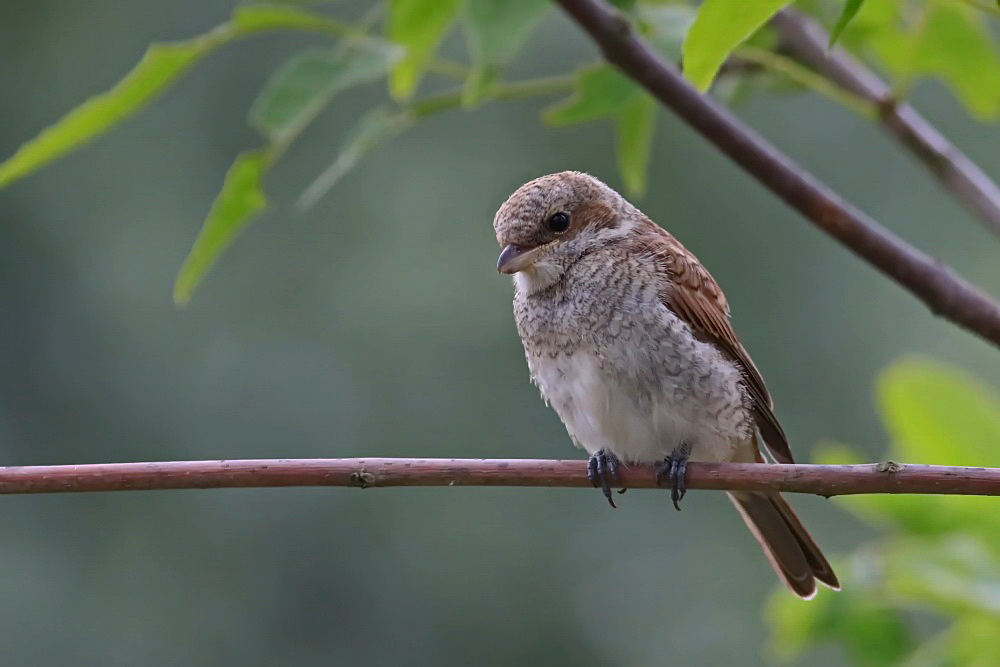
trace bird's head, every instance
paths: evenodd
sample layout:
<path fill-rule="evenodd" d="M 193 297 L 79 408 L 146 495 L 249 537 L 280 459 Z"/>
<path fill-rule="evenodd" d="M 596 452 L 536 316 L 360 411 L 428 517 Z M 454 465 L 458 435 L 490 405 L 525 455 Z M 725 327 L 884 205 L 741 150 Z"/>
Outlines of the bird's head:
<path fill-rule="evenodd" d="M 519 287 L 530 294 L 546 288 L 561 279 L 567 269 L 584 255 L 628 234 L 635 225 L 635 209 L 615 191 L 597 179 L 584 173 L 568 171 L 540 177 L 522 186 L 507 199 L 495 215 L 494 224 L 497 240 L 502 249 L 497 266 L 499 272 L 514 275 Z"/>

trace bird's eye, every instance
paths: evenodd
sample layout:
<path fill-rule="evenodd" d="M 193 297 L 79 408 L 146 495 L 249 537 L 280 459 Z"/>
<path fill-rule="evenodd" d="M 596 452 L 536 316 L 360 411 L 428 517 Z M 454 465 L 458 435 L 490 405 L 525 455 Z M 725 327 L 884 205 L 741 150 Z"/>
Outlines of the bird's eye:
<path fill-rule="evenodd" d="M 564 232 L 568 229 L 570 222 L 569 215 L 564 212 L 556 212 L 547 220 L 546 225 L 548 229 L 554 233 L 560 233 Z"/>

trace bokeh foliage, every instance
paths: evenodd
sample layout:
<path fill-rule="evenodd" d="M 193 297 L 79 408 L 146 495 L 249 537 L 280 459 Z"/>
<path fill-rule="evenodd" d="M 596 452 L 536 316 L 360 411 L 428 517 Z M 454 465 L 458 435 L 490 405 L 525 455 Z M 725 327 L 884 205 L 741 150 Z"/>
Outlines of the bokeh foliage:
<path fill-rule="evenodd" d="M 0 167 L 0 188 L 110 129 L 150 102 L 207 54 L 233 40 L 266 31 L 295 30 L 325 33 L 337 42 L 334 47 L 296 52 L 275 72 L 250 109 L 249 120 L 263 135 L 265 146 L 242 153 L 236 159 L 177 278 L 173 295 L 178 304 L 187 302 L 207 271 L 251 219 L 268 205 L 262 180 L 275 161 L 338 92 L 386 77 L 390 104 L 363 116 L 331 166 L 307 188 L 299 204 L 309 206 L 326 193 L 362 156 L 423 117 L 460 107 L 467 109 L 504 98 L 552 94 L 571 89 L 571 97 L 543 111 L 543 119 L 553 127 L 606 119 L 614 126 L 618 168 L 630 195 L 644 192 L 657 108 L 650 95 L 606 65 L 582 64 L 576 72 L 530 82 L 504 83 L 503 70 L 549 8 L 545 0 L 383 0 L 374 3 L 368 19 L 356 25 L 344 23 L 308 3 L 291 2 L 239 7 L 227 23 L 186 41 L 152 45 L 140 63 L 112 90 L 89 99 L 24 145 Z M 940 77 L 974 116 L 987 122 L 1000 115 L 1000 54 L 986 21 L 1000 15 L 1000 8 L 971 0 L 801 0 L 800 9 L 812 13 L 832 28 L 831 44 L 840 37 L 846 46 L 893 75 L 893 88 L 901 99 L 919 77 Z M 756 68 L 735 68 L 717 89 L 730 102 L 740 101 L 754 85 L 807 86 L 869 116 L 871 110 L 848 94 L 836 91 L 782 54 L 765 26 L 770 18 L 793 0 L 626 1 L 615 3 L 666 58 L 683 61 L 684 74 L 701 90 L 708 90 L 727 61 L 753 63 Z M 435 55 L 440 43 L 455 28 L 466 33 L 469 64 L 439 60 Z M 458 83 L 458 93 L 439 98 L 417 98 L 428 72 Z"/>
<path fill-rule="evenodd" d="M 304 455 L 573 456 L 561 427 L 528 387 L 507 308 L 509 286 L 492 275 L 489 208 L 518 181 L 544 168 L 586 167 L 608 179 L 599 131 L 616 131 L 625 185 L 640 187 L 656 121 L 644 95 L 593 55 L 551 72 L 546 57 L 528 62 L 528 82 L 506 78 L 519 44 L 553 44 L 562 55 L 583 49 L 545 3 L 459 3 L 439 48 L 428 61 L 411 97 L 390 95 L 383 71 L 373 75 L 365 60 L 392 68 L 407 51 L 386 39 L 387 2 L 349 24 L 337 19 L 346 5 L 301 1 L 280 6 L 243 5 L 221 29 L 154 48 L 119 86 L 79 107 L 0 166 L 0 186 L 23 177 L 137 113 L 218 47 L 263 32 L 306 32 L 267 45 L 289 51 L 249 109 L 261 140 L 228 134 L 233 108 L 261 78 L 238 79 L 251 51 L 169 98 L 151 117 L 190 151 L 172 158 L 135 153 L 165 149 L 138 125 L 4 197 L 3 332 L 0 439 L 8 463 L 25 464 L 105 460 Z M 357 496 L 328 490 L 6 498 L 4 551 L 5 647 L 11 664 L 65 664 L 85 653 L 106 664 L 224 663 L 396 664 L 416 656 L 434 664 L 466 664 L 469 655 L 489 652 L 494 664 L 663 664 L 664 658 L 692 664 L 756 664 L 758 628 L 754 602 L 773 579 L 755 546 L 716 493 L 676 517 L 655 494 L 628 495 L 629 508 L 612 515 L 586 493 L 470 489 L 460 498 L 417 491 Z M 644 204 L 707 260 L 734 303 L 736 322 L 766 374 L 802 460 L 820 434 L 866 431 L 866 378 L 901 348 L 928 349 L 990 368 L 977 343 L 932 319 L 790 219 L 676 127 L 659 135 L 657 182 Z M 836 500 L 888 538 L 838 562 L 848 589 L 805 604 L 782 595 L 772 650 L 787 656 L 832 638 L 861 664 L 994 664 L 995 622 L 996 565 L 980 546 L 997 535 L 995 501 L 892 497 Z M 711 93 L 736 104 L 763 90 L 743 112 L 819 166 L 828 158 L 853 196 L 991 286 L 991 246 L 968 241 L 961 216 L 875 131 L 816 100 L 773 95 L 815 87 L 764 28 L 751 35 L 716 77 Z M 925 76 L 941 80 L 965 108 L 995 108 L 996 48 L 986 27 L 998 14 L 990 0 L 884 1 L 799 0 L 792 5 L 834 27 L 849 5 L 859 5 L 839 42 L 884 70 L 902 96 Z M 212 9 L 193 3 L 181 10 L 160 1 L 158 12 L 92 6 L 86 35 L 73 34 L 71 4 L 40 3 L 25 45 L 6 38 L 7 70 L 31 72 L 4 136 L 11 149 L 45 124 L 74 76 L 97 91 L 108 82 L 38 57 L 61 48 L 63 61 L 89 62 L 97 33 L 119 45 L 105 60 L 129 53 L 124 28 L 161 35 L 160 19 L 186 12 L 212 26 Z M 305 224 L 260 226 L 189 312 L 177 313 L 159 301 L 187 245 L 183 220 L 210 213 L 177 294 L 188 296 L 211 264 L 270 198 L 281 202 L 280 178 L 265 180 L 288 144 L 330 104 L 338 124 L 312 136 L 332 140 L 351 125 L 339 152 L 301 199 L 313 203 L 379 145 L 430 118 L 423 128 L 371 160 L 376 173 L 360 172 Z M 996 440 L 974 430 L 997 406 L 956 374 L 929 369 L 885 408 L 922 453 L 890 457 L 921 462 L 995 463 Z M 551 140 L 522 117 L 480 144 L 468 129 L 484 115 L 434 120 L 495 101 L 558 94 L 542 113 L 543 124 L 596 123 Z M 618 2 L 652 44 L 677 61 L 696 13 L 690 3 Z M 917 102 L 990 170 L 990 139 L 926 85 Z M 850 544 L 863 530 L 826 504 L 806 518 L 822 545 Z M 975 458 L 948 459 L 955 433 L 980 450 Z M 911 581 L 866 581 L 899 561 Z M 472 23 L 516 26 L 502 36 L 474 37 Z M 188 110 L 211 106 L 211 122 L 168 106 L 180 97 Z M 825 461 L 861 459 L 829 445 Z M 409 197 L 423 209 L 407 216 L 398 201 Z M 373 108 L 345 122 L 356 99 Z M 894 44 L 916 50 L 912 61 L 893 52 Z M 966 386 L 938 405 L 938 390 Z M 539 17 L 554 33 L 531 31 Z M 187 36 L 192 22 L 170 23 Z M 455 194 L 454 172 L 468 177 Z"/>
<path fill-rule="evenodd" d="M 822 590 L 812 604 L 802 604 L 778 590 L 773 596 L 767 611 L 772 628 L 771 649 L 776 658 L 788 660 L 800 657 L 807 648 L 827 641 L 842 644 L 854 664 L 865 666 L 904 664 L 910 666 L 951 665 L 988 666 L 997 664 L 996 643 L 1000 635 L 1000 518 L 994 498 L 974 497 L 867 495 L 838 499 L 841 506 L 882 531 L 882 536 L 837 562 L 844 590 L 837 594 Z M 932 464 L 1000 467 L 1000 398 L 991 387 L 951 367 L 922 360 L 906 360 L 888 369 L 878 383 L 880 410 L 891 438 L 889 459 Z M 817 453 L 818 462 L 830 464 L 857 463 L 865 458 L 846 445 L 827 444 Z M 924 617 L 921 632 L 914 629 L 913 617 Z"/>

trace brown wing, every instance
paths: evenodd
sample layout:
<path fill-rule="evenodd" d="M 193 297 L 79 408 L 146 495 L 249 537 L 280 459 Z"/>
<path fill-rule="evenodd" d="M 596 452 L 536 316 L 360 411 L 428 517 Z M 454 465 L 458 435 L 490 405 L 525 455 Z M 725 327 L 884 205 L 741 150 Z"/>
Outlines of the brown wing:
<path fill-rule="evenodd" d="M 739 341 L 731 325 L 728 303 L 719 286 L 697 258 L 669 233 L 650 222 L 651 234 L 642 244 L 669 276 L 669 287 L 661 293 L 661 299 L 668 308 L 691 326 L 694 332 L 715 344 L 739 364 L 743 373 L 745 387 L 751 399 L 753 417 L 768 450 L 779 463 L 794 463 L 785 434 L 773 412 L 773 403 L 762 378 L 746 350 Z"/>

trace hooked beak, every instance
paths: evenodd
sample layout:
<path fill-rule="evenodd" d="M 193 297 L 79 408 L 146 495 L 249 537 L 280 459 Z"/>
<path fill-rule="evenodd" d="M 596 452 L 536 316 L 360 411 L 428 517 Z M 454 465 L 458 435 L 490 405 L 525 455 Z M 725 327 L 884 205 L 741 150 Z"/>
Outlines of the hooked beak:
<path fill-rule="evenodd" d="M 509 244 L 503 250 L 498 259 L 497 268 L 498 272 L 506 274 L 513 274 L 524 270 L 531 267 L 539 258 L 544 246 L 527 248 L 513 244 Z"/>

